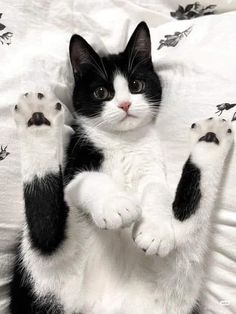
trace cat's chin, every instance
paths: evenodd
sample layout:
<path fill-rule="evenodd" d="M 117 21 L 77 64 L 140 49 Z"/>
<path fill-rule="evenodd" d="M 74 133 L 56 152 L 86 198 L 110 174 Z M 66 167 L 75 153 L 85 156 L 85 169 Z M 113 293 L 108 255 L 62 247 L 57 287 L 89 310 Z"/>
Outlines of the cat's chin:
<path fill-rule="evenodd" d="M 127 116 L 120 121 L 116 123 L 110 124 L 111 123 L 104 124 L 100 127 L 104 130 L 108 132 L 125 132 L 134 131 L 138 129 L 146 126 L 150 124 L 152 120 L 152 118 L 141 119 L 137 117 L 131 116 Z"/>

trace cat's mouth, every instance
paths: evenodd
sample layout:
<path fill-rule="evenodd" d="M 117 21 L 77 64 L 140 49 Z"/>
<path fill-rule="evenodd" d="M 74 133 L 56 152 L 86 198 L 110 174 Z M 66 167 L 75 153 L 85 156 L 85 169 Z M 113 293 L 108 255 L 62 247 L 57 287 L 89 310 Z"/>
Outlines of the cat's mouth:
<path fill-rule="evenodd" d="M 129 118 L 139 118 L 137 116 L 129 113 L 127 113 L 124 118 L 122 118 L 120 122 L 124 122 L 123 121 Z"/>

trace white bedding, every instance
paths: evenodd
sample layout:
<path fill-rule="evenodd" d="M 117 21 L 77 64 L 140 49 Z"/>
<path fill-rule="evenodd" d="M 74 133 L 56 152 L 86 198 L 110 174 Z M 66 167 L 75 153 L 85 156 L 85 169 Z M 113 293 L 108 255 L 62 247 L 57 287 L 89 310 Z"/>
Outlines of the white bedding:
<path fill-rule="evenodd" d="M 215 10 L 217 14 L 190 20 L 176 21 L 169 13 L 176 11 L 179 3 L 185 7 L 191 0 L 179 1 L 171 0 L 126 1 L 118 0 L 88 1 L 56 0 L 30 1 L 18 0 L 0 1 L 0 23 L 6 26 L 3 30 L 0 24 L 0 70 L 0 144 L 10 153 L 0 161 L 0 313 L 6 313 L 8 304 L 7 289 L 17 235 L 23 221 L 22 191 L 21 187 L 19 149 L 15 129 L 10 110 L 15 103 L 19 94 L 26 91 L 43 87 L 52 88 L 58 97 L 69 107 L 73 82 L 68 61 L 68 42 L 72 33 L 76 32 L 82 35 L 99 50 L 114 52 L 122 50 L 130 33 L 138 22 L 145 20 L 151 29 L 153 48 L 153 60 L 163 83 L 163 96 L 162 109 L 157 122 L 157 129 L 162 138 L 167 162 L 168 178 L 172 189 L 174 190 L 188 151 L 187 137 L 189 125 L 196 120 L 215 115 L 217 105 L 223 103 L 236 103 L 236 10 L 236 1 L 224 0 L 201 1 L 202 5 L 217 4 Z M 202 295 L 206 314 L 236 314 L 236 201 L 235 197 L 236 177 L 236 157 L 233 151 L 229 164 L 217 201 L 207 279 L 202 291 Z M 234 112 L 234 108 L 222 114 L 223 117 L 231 118 Z M 164 35 L 175 35 L 168 38 Z M 162 44 L 172 44 L 169 47 Z M 186 31 L 181 34 L 173 33 Z M 159 50 L 160 42 L 164 38 Z"/>

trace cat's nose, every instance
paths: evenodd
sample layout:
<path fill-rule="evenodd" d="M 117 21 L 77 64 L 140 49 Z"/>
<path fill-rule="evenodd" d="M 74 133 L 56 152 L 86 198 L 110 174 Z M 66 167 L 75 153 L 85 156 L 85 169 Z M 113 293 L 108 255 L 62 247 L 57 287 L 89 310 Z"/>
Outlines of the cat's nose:
<path fill-rule="evenodd" d="M 131 102 L 127 101 L 126 101 L 124 102 L 123 102 L 119 104 L 119 108 L 120 108 L 126 112 L 128 112 L 129 109 L 131 105 Z"/>

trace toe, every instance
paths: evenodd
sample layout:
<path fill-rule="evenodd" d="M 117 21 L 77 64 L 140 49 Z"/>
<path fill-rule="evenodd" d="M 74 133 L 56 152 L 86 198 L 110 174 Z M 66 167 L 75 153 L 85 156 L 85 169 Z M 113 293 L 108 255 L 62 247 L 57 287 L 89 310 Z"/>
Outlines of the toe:
<path fill-rule="evenodd" d="M 162 240 L 159 247 L 158 254 L 160 257 L 164 257 L 167 256 L 170 252 L 171 251 L 173 250 L 174 246 L 170 241 L 168 241 Z"/>
<path fill-rule="evenodd" d="M 157 239 L 152 239 L 152 240 L 146 252 L 146 255 L 153 255 L 157 253 L 159 246 L 160 243 L 159 242 Z"/>
<path fill-rule="evenodd" d="M 106 222 L 106 227 L 109 229 L 116 229 L 121 227 L 122 225 L 122 220 L 121 215 L 117 214 L 119 213 L 115 213 L 106 217 L 104 217 L 104 218 Z"/>

